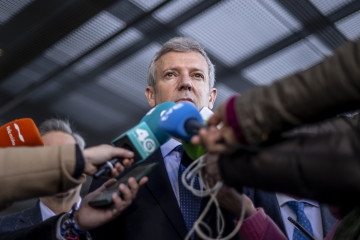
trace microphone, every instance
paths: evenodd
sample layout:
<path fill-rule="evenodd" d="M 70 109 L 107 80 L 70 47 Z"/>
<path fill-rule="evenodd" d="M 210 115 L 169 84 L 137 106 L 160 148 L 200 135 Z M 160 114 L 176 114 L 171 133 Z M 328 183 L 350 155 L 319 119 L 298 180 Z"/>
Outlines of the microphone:
<path fill-rule="evenodd" d="M 8 147 L 29 146 L 44 146 L 43 142 L 39 132 L 33 120 L 29 118 L 25 118 L 21 119 L 18 119 L 10 122 L 0 127 L 0 147 Z"/>
<path fill-rule="evenodd" d="M 201 128 L 207 128 L 197 108 L 192 103 L 186 102 L 180 102 L 175 105 L 167 110 L 162 116 L 158 124 L 160 128 L 172 136 L 180 139 L 189 141 Z"/>
<path fill-rule="evenodd" d="M 315 240 L 315 238 L 302 226 L 301 225 L 301 224 L 289 216 L 288 219 L 291 223 L 295 225 L 295 227 L 296 227 L 303 233 L 311 240 Z"/>
<path fill-rule="evenodd" d="M 191 137 L 198 133 L 201 128 L 208 128 L 205 124 L 203 119 L 207 119 L 213 114 L 211 110 L 205 107 L 199 112 L 197 108 L 192 103 L 186 102 L 180 102 L 167 110 L 161 118 L 159 122 L 159 127 L 172 136 L 183 140 L 182 143 L 185 151 L 189 157 L 193 160 L 197 159 L 206 153 L 206 150 L 201 146 L 191 144 L 189 141 Z"/>
<path fill-rule="evenodd" d="M 166 110 L 175 105 L 175 102 L 164 102 L 149 110 L 145 116 L 141 120 L 139 124 L 132 128 L 115 139 L 111 142 L 113 146 L 121 147 L 130 150 L 134 152 L 134 164 L 138 164 L 145 160 L 149 156 L 159 148 L 159 147 L 170 139 L 170 136 L 158 126 L 159 119 Z M 103 175 L 107 175 L 116 163 L 121 159 L 115 158 L 102 165 L 96 173 L 95 172 L 94 178 L 98 178 Z"/>

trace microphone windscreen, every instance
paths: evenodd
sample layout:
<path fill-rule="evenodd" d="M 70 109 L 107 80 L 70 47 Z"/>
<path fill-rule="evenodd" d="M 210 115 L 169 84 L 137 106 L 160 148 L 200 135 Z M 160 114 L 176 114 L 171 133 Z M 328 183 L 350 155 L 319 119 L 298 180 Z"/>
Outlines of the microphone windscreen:
<path fill-rule="evenodd" d="M 163 129 L 159 127 L 159 121 L 161 117 L 165 112 L 167 110 L 176 104 L 173 102 L 165 102 L 156 106 L 147 112 L 147 114 L 141 119 L 140 123 L 144 121 L 151 130 L 161 145 L 168 141 L 170 137 Z"/>
<path fill-rule="evenodd" d="M 189 120 L 194 120 L 200 123 L 203 123 L 203 120 L 198 110 L 194 104 L 187 102 L 180 102 L 175 105 L 167 110 L 161 117 L 159 123 L 158 123 L 160 128 L 172 136 L 179 139 L 184 140 L 189 140 L 194 134 L 189 133 L 185 127 L 186 122 Z M 186 127 L 191 127 L 190 125 Z"/>
<path fill-rule="evenodd" d="M 0 147 L 21 146 L 44 146 L 43 142 L 39 132 L 33 120 L 29 118 L 24 118 L 22 119 L 18 119 L 10 122 L 0 127 Z"/>
<path fill-rule="evenodd" d="M 174 102 L 166 102 L 161 104 L 160 104 L 150 110 L 141 120 L 139 124 L 132 128 L 127 131 L 112 141 L 112 145 L 125 148 L 130 150 L 134 152 L 134 161 L 138 163 L 142 162 L 163 144 L 169 140 L 170 136 L 164 131 L 158 127 L 158 123 L 161 116 L 164 111 L 175 104 Z"/>
<path fill-rule="evenodd" d="M 192 160 L 196 160 L 207 152 L 205 148 L 200 145 L 194 145 L 192 144 L 188 141 L 182 141 L 183 147 L 184 150 L 187 154 Z M 209 108 L 205 107 L 204 106 L 200 112 L 201 117 L 203 118 L 205 123 L 210 117 L 213 113 Z"/>

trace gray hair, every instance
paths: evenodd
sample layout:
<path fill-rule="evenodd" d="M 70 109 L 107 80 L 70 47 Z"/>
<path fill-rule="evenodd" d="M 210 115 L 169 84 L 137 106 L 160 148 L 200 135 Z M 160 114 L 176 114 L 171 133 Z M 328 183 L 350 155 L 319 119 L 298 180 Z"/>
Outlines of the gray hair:
<path fill-rule="evenodd" d="M 82 150 L 85 148 L 85 141 L 82 136 L 78 135 L 80 134 L 76 132 L 72 129 L 70 122 L 68 120 L 64 120 L 53 118 L 46 120 L 40 124 L 39 129 L 40 135 L 42 136 L 50 132 L 55 131 L 60 131 L 70 135 L 74 138 L 76 142 Z"/>
<path fill-rule="evenodd" d="M 156 82 L 155 77 L 155 66 L 156 62 L 160 57 L 169 52 L 175 51 L 176 52 L 189 52 L 194 51 L 200 53 L 205 59 L 208 65 L 209 75 L 209 82 L 210 88 L 214 87 L 215 81 L 215 68 L 206 53 L 203 47 L 195 40 L 191 38 L 185 37 L 176 37 L 171 39 L 164 43 L 162 47 L 154 56 L 151 61 L 148 69 L 147 76 L 148 85 L 154 87 Z"/>

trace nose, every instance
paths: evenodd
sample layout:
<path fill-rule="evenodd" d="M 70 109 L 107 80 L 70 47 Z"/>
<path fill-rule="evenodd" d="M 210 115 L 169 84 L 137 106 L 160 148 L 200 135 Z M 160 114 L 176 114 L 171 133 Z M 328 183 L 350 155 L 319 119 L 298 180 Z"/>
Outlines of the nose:
<path fill-rule="evenodd" d="M 188 76 L 183 76 L 180 78 L 179 89 L 182 90 L 186 90 L 191 91 L 192 87 L 192 81 L 190 77 Z"/>

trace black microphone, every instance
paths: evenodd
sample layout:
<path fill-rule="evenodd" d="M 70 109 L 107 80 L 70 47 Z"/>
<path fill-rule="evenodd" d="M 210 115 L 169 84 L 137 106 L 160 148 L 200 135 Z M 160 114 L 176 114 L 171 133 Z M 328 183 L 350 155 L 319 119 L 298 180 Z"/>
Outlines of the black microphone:
<path fill-rule="evenodd" d="M 289 216 L 288 219 L 290 222 L 294 224 L 296 228 L 297 228 L 303 233 L 311 240 L 315 240 L 315 238 L 303 227 L 302 227 L 300 223 L 299 223 L 295 220 Z"/>

